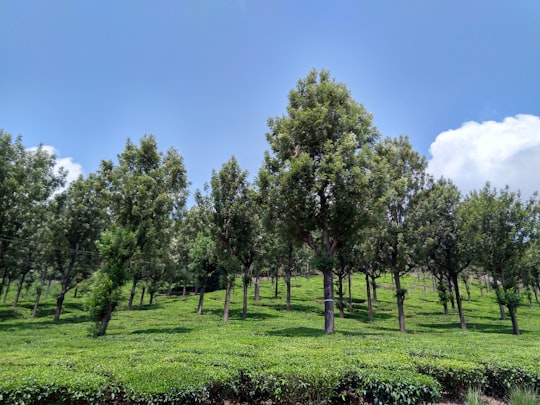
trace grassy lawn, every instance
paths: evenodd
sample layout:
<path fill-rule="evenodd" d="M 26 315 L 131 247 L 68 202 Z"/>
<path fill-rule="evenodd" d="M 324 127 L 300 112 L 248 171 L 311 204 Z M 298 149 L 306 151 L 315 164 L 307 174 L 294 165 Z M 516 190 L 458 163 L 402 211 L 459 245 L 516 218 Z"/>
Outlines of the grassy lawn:
<path fill-rule="evenodd" d="M 53 324 L 54 294 L 42 304 L 37 318 L 31 319 L 32 297 L 21 301 L 16 310 L 9 303 L 0 305 L 0 401 L 18 403 L 34 403 L 39 394 L 49 402 L 68 394 L 71 402 L 91 402 L 144 403 L 155 397 L 164 402 L 194 402 L 211 398 L 272 399 L 276 402 L 286 402 L 295 395 L 303 396 L 306 402 L 343 399 L 350 388 L 336 386 L 351 376 L 351 370 L 361 370 L 363 384 L 370 379 L 423 378 L 426 374 L 439 382 L 444 390 L 456 395 L 466 392 L 468 385 L 479 385 L 493 394 L 499 393 L 505 384 L 540 383 L 540 307 L 524 305 L 517 311 L 522 335 L 513 336 L 510 320 L 500 321 L 494 293 L 485 293 L 481 298 L 479 287 L 473 285 L 471 302 L 463 301 L 469 330 L 460 330 L 457 310 L 445 316 L 430 283 L 424 293 L 423 280 L 410 276 L 404 281 L 409 291 L 405 304 L 407 333 L 398 332 L 396 306 L 389 276 L 381 280 L 373 320 L 368 322 L 364 283 L 359 275 L 353 279 L 354 312 L 336 320 L 336 334 L 324 335 L 322 280 L 320 276 L 300 277 L 292 279 L 292 311 L 285 312 L 285 287 L 280 284 L 280 295 L 275 299 L 271 280 L 262 281 L 260 302 L 250 301 L 247 319 L 241 320 L 242 291 L 239 283 L 233 292 L 230 319 L 226 324 L 221 321 L 224 291 L 206 294 L 204 315 L 196 315 L 197 296 L 175 297 L 158 296 L 154 304 L 127 311 L 124 304 L 114 314 L 106 336 L 95 340 L 88 333 L 90 323 L 84 311 L 84 298 L 67 297 L 60 324 Z"/>

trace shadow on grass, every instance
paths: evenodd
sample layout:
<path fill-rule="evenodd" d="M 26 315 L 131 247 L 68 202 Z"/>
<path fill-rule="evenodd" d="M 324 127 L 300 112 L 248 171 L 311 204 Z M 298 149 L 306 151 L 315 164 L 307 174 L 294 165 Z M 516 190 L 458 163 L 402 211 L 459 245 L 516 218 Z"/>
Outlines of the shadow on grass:
<path fill-rule="evenodd" d="M 5 309 L 1 309 L 0 312 L 0 322 L 6 320 L 15 319 L 23 317 L 24 316 L 15 309 L 11 308 L 7 308 Z"/>
<path fill-rule="evenodd" d="M 325 335 L 322 328 L 319 329 L 307 327 L 295 327 L 291 328 L 286 328 L 278 330 L 272 330 L 267 332 L 267 335 L 273 336 L 290 337 L 314 337 L 321 336 Z"/>
<path fill-rule="evenodd" d="M 84 314 L 82 315 L 76 315 L 61 317 L 59 322 L 56 324 L 53 321 L 52 317 L 45 319 L 37 321 L 28 321 L 12 322 L 6 323 L 4 322 L 0 323 L 0 331 L 21 330 L 42 329 L 49 328 L 54 325 L 70 324 L 75 324 L 89 322 L 91 321 L 90 315 Z"/>
<path fill-rule="evenodd" d="M 173 327 L 169 328 L 153 328 L 137 330 L 136 330 L 130 333 L 132 334 L 168 334 L 187 333 L 191 332 L 191 328 L 181 327 Z"/>
<path fill-rule="evenodd" d="M 500 334 L 512 334 L 512 327 L 510 323 L 507 325 L 499 325 L 470 322 L 467 322 L 467 330 L 475 332 L 487 333 Z M 460 330 L 460 322 L 452 322 L 442 323 L 438 322 L 431 324 L 418 324 L 419 327 L 425 328 L 430 330 L 430 332 L 445 332 L 449 330 Z M 530 332 L 527 330 L 519 329 L 522 334 Z"/>
<path fill-rule="evenodd" d="M 264 312 L 259 312 L 251 311 L 248 307 L 247 318 L 245 319 L 261 320 L 269 318 L 277 318 L 278 316 L 270 313 Z M 229 320 L 235 319 L 240 320 L 242 319 L 242 309 L 229 309 Z M 205 309 L 203 314 L 209 315 L 209 314 L 222 317 L 223 315 L 223 309 Z"/>

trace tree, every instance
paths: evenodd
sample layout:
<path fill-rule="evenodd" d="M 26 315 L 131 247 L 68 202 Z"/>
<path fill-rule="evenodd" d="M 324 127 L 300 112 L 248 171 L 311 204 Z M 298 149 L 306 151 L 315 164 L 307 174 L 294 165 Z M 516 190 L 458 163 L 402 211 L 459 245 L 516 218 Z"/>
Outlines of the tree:
<path fill-rule="evenodd" d="M 130 271 L 133 279 L 128 308 L 131 309 L 137 284 L 143 278 L 159 279 L 163 271 L 162 262 L 166 260 L 163 256 L 168 254 L 166 247 L 170 245 L 172 234 L 171 230 L 174 218 L 183 213 L 187 195 L 187 180 L 183 159 L 173 147 L 164 154 L 158 151 L 157 142 L 153 134 L 142 138 L 138 147 L 129 138 L 123 151 L 118 157 L 119 163 L 116 167 L 111 161 L 102 162 L 101 173 L 107 180 L 106 188 L 113 222 L 135 234 L 138 251 L 137 260 L 130 260 Z"/>
<path fill-rule="evenodd" d="M 62 169 L 58 170 L 55 167 L 55 157 L 41 146 L 31 149 L 25 149 L 20 136 L 13 140 L 10 134 L 0 130 L 0 153 L 2 157 L 0 164 L 0 295 L 5 285 L 19 273 L 15 269 L 17 263 L 25 260 L 21 258 L 26 256 L 26 263 L 31 264 L 28 260 L 32 254 L 24 242 L 24 238 L 29 234 L 33 234 L 32 227 L 40 226 L 39 214 L 47 204 L 49 199 L 55 191 L 64 184 L 66 172 Z M 30 268 L 21 264 L 18 268 L 25 271 Z"/>
<path fill-rule="evenodd" d="M 274 199 L 272 209 L 280 213 L 290 235 L 306 244 L 313 250 L 316 267 L 322 271 L 325 309 L 325 333 L 332 333 L 334 329 L 333 269 L 336 264 L 336 254 L 339 248 L 361 224 L 361 215 L 365 210 L 364 199 L 368 185 L 369 172 L 366 167 L 365 158 L 378 136 L 370 114 L 352 98 L 346 86 L 332 79 L 329 72 L 312 70 L 305 79 L 299 80 L 296 89 L 290 91 L 287 115 L 267 120 L 270 131 L 266 136 L 272 151 L 266 153 L 264 167 L 260 176 L 263 192 L 278 196 Z"/>
<path fill-rule="evenodd" d="M 413 215 L 418 226 L 416 231 L 417 239 L 416 245 L 419 247 L 420 253 L 429 270 L 438 278 L 439 282 L 438 286 L 440 297 L 446 311 L 450 293 L 443 280 L 448 279 L 455 295 L 460 321 L 461 328 L 466 330 L 466 322 L 463 311 L 459 285 L 459 277 L 472 261 L 474 251 L 467 234 L 462 226 L 462 220 L 464 213 L 460 211 L 466 208 L 461 206 L 461 195 L 458 189 L 451 181 L 442 178 L 431 184 L 420 194 Z"/>
<path fill-rule="evenodd" d="M 61 288 L 57 300 L 54 322 L 59 321 L 65 296 L 68 290 L 72 288 L 77 282 L 89 277 L 99 266 L 98 253 L 96 246 L 96 242 L 105 226 L 105 208 L 100 186 L 98 179 L 94 175 L 85 179 L 81 177 L 70 185 L 66 191 L 56 195 L 52 203 L 50 230 L 47 241 L 53 246 L 50 253 L 50 260 L 60 278 L 60 284 Z"/>
<path fill-rule="evenodd" d="M 118 304 L 120 297 L 120 288 L 126 281 L 128 277 L 129 263 L 137 254 L 136 234 L 124 228 L 119 227 L 113 224 L 110 229 L 102 233 L 100 241 L 97 244 L 99 251 L 104 263 L 101 269 L 96 273 L 95 280 L 87 305 L 89 313 L 92 318 L 95 322 L 94 336 L 103 336 L 106 332 L 114 310 Z"/>
<path fill-rule="evenodd" d="M 220 261 L 220 267 L 224 274 L 226 287 L 223 321 L 227 322 L 229 314 L 230 296 L 235 277 L 243 265 L 243 286 L 244 293 L 243 310 L 243 318 L 247 312 L 247 290 L 249 270 L 252 260 L 256 236 L 254 220 L 251 216 L 251 205 L 246 171 L 242 171 L 234 155 L 229 161 L 224 164 L 219 172 L 213 172 L 211 182 L 212 187 L 211 194 L 214 216 L 214 234 L 218 249 Z"/>
<path fill-rule="evenodd" d="M 211 277 L 218 269 L 218 253 L 216 243 L 213 237 L 212 209 L 210 199 L 197 191 L 195 194 L 196 205 L 189 210 L 185 219 L 185 224 L 190 226 L 191 232 L 194 236 L 187 244 L 189 264 L 188 266 L 193 275 L 199 289 L 199 299 L 197 313 L 202 315 L 203 311 L 204 296 L 206 289 Z"/>
<path fill-rule="evenodd" d="M 519 194 L 511 191 L 508 187 L 498 190 L 487 183 L 482 190 L 473 192 L 467 196 L 464 202 L 466 209 L 464 217 L 464 230 L 473 237 L 473 243 L 477 248 L 475 260 L 478 265 L 484 267 L 491 275 L 501 312 L 501 319 L 505 314 L 503 306 L 507 307 L 512 323 L 513 333 L 517 335 L 520 333 L 517 320 L 517 309 L 520 301 L 519 286 L 521 279 L 520 262 L 530 242 L 537 219 L 537 204 L 534 197 L 526 201 L 522 201 Z"/>
<path fill-rule="evenodd" d="M 378 230 L 378 243 L 382 244 L 378 258 L 392 273 L 395 286 L 400 331 L 405 332 L 405 320 L 404 305 L 406 290 L 401 284 L 401 277 L 414 268 L 414 253 L 415 245 L 414 234 L 416 227 L 412 220 L 411 215 L 414 210 L 414 200 L 419 191 L 424 187 L 426 162 L 413 148 L 405 136 L 398 139 L 386 138 L 383 142 L 377 145 L 379 173 L 386 173 L 386 191 L 382 199 L 385 206 L 384 220 L 382 221 Z"/>

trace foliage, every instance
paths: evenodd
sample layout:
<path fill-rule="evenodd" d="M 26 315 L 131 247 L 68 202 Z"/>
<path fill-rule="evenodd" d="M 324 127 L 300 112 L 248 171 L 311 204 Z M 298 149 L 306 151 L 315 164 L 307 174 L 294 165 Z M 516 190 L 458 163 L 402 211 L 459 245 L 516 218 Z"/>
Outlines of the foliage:
<path fill-rule="evenodd" d="M 538 394 L 534 389 L 528 388 L 513 387 L 509 391 L 508 396 L 508 400 L 511 405 L 538 405 L 540 402 L 540 398 Z"/>

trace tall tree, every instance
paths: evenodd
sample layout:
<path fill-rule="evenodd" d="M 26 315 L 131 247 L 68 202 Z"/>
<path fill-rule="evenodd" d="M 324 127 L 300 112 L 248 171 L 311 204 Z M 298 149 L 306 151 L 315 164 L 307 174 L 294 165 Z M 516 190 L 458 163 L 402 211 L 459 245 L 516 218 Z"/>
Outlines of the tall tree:
<path fill-rule="evenodd" d="M 183 159 L 174 148 L 168 149 L 164 155 L 158 150 L 157 141 L 153 135 L 142 137 L 139 147 L 128 139 L 124 151 L 118 156 L 119 164 L 115 165 L 109 161 L 102 162 L 101 172 L 107 179 L 107 189 L 113 222 L 136 235 L 136 243 L 139 253 L 130 263 L 130 270 L 132 277 L 132 286 L 128 306 L 131 310 L 137 283 L 145 277 L 158 277 L 162 271 L 161 260 L 165 260 L 162 256 L 169 253 L 163 248 L 169 246 L 172 235 L 170 231 L 175 217 L 183 212 L 187 196 L 187 180 Z"/>
<path fill-rule="evenodd" d="M 416 227 L 411 218 L 411 214 L 414 210 L 414 200 L 419 191 L 424 187 L 426 162 L 413 148 L 405 136 L 398 139 L 387 138 L 377 145 L 379 172 L 386 173 L 386 182 L 387 188 L 382 200 L 385 206 L 384 220 L 378 230 L 378 243 L 382 243 L 382 249 L 379 249 L 379 260 L 386 265 L 393 276 L 395 287 L 398 312 L 398 319 L 400 331 L 405 331 L 405 320 L 404 305 L 406 290 L 401 284 L 401 277 L 410 271 L 414 266 L 414 232 Z"/>
<path fill-rule="evenodd" d="M 56 195 L 52 203 L 53 209 L 50 219 L 50 232 L 48 241 L 53 247 L 50 254 L 50 259 L 60 279 L 60 291 L 57 300 L 54 322 L 59 322 L 66 293 L 79 281 L 88 277 L 99 267 L 99 262 L 96 242 L 105 226 L 105 207 L 100 184 L 95 176 L 91 176 L 86 179 L 80 178 L 71 184 L 65 192 Z"/>
<path fill-rule="evenodd" d="M 17 262 L 21 260 L 21 256 L 29 253 L 28 249 L 20 243 L 14 245 L 14 242 L 19 241 L 25 237 L 24 233 L 32 232 L 32 226 L 40 226 L 36 216 L 47 203 L 49 199 L 56 190 L 64 184 L 66 172 L 62 169 L 58 170 L 55 167 L 55 156 L 51 154 L 41 146 L 31 149 L 25 149 L 21 135 L 14 140 L 9 134 L 0 129 L 0 154 L 2 158 L 0 162 L 0 293 L 1 295 L 5 284 L 19 273 L 14 270 Z M 24 266 L 20 266 L 16 269 L 24 269 Z"/>
<path fill-rule="evenodd" d="M 274 200 L 274 208 L 281 214 L 290 234 L 310 247 L 314 252 L 316 267 L 322 271 L 325 309 L 325 333 L 332 333 L 334 329 L 333 269 L 336 263 L 336 254 L 339 248 L 361 224 L 361 215 L 366 209 L 364 204 L 369 174 L 364 161 L 366 151 L 370 150 L 378 136 L 370 115 L 363 106 L 355 102 L 346 86 L 332 79 L 329 72 L 312 70 L 305 79 L 298 81 L 296 89 L 291 90 L 288 97 L 287 115 L 267 120 L 270 132 L 266 135 L 272 152 L 266 153 L 264 167 L 260 177 L 265 188 L 276 190 L 271 193 L 279 197 Z"/>
<path fill-rule="evenodd" d="M 446 278 L 450 281 L 457 305 L 461 328 L 466 330 L 466 322 L 463 310 L 459 284 L 459 277 L 472 261 L 474 250 L 467 233 L 462 226 L 462 218 L 464 214 L 459 211 L 466 208 L 461 206 L 461 195 L 458 189 L 451 181 L 442 178 L 431 184 L 420 194 L 413 214 L 415 218 L 414 222 L 418 225 L 416 230 L 417 240 L 416 245 L 429 270 L 440 278 L 441 294 L 445 292 L 442 278 Z"/>
<path fill-rule="evenodd" d="M 246 171 L 242 171 L 234 155 L 229 161 L 224 164 L 219 172 L 213 172 L 211 182 L 211 196 L 214 214 L 214 225 L 215 239 L 218 246 L 220 258 L 220 266 L 225 276 L 226 290 L 223 319 L 226 323 L 229 316 L 230 294 L 236 276 L 242 266 L 244 271 L 243 284 L 244 295 L 243 312 L 244 318 L 247 311 L 247 289 L 249 265 L 253 262 L 251 258 L 256 237 L 254 220 L 251 214 L 251 204 Z"/>
<path fill-rule="evenodd" d="M 474 237 L 473 242 L 477 248 L 475 259 L 477 264 L 485 268 L 491 275 L 497 295 L 497 299 L 501 310 L 501 319 L 505 315 L 503 306 L 507 307 L 512 322 L 513 334 L 520 334 L 517 319 L 517 310 L 520 300 L 519 285 L 521 281 L 520 262 L 531 239 L 537 220 L 537 203 L 534 198 L 523 201 L 518 193 L 512 192 L 508 187 L 498 190 L 487 183 L 482 190 L 472 192 L 463 203 L 466 207 L 464 219 L 464 230 Z"/>

